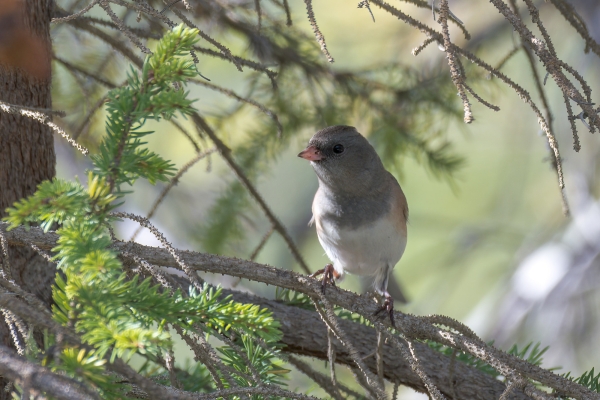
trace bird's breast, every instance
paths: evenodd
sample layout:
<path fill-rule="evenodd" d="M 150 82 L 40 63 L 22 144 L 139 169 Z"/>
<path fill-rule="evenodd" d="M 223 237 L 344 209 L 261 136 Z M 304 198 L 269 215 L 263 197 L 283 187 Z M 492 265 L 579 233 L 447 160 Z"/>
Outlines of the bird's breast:
<path fill-rule="evenodd" d="M 315 216 L 319 241 L 338 272 L 347 272 L 359 275 L 375 275 L 380 269 L 388 266 L 393 267 L 400 259 L 406 247 L 406 230 L 399 229 L 399 224 L 389 214 L 369 223 L 364 224 L 356 228 L 349 226 L 340 225 L 336 219 L 322 218 Z"/>

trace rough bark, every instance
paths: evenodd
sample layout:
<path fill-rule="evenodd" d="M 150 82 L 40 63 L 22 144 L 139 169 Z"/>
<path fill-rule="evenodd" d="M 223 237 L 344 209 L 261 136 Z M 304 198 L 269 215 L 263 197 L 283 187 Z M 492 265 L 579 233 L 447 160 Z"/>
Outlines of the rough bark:
<path fill-rule="evenodd" d="M 51 44 L 49 30 L 52 0 L 40 0 L 12 1 L 8 0 L 2 2 L 0 9 L 0 101 L 16 105 L 48 109 L 51 108 L 51 83 L 50 65 Z M 33 193 L 40 182 L 54 177 L 56 159 L 53 144 L 53 134 L 49 128 L 27 117 L 0 112 L 0 218 L 6 215 L 5 209 L 18 200 Z M 54 278 L 55 268 L 28 247 L 18 247 L 10 246 L 8 261 L 0 254 L 0 260 L 5 266 L 7 261 L 10 266 L 10 275 L 18 285 L 36 295 L 49 305 L 51 298 L 51 283 Z M 0 320 L 0 345 L 9 346 L 11 342 L 5 322 Z M 8 395 L 2 388 L 6 382 L 0 379 L 0 400 Z"/>
<path fill-rule="evenodd" d="M 481 371 L 449 358 L 431 349 L 426 344 L 414 342 L 415 349 L 427 374 L 443 394 L 452 399 L 494 400 L 499 398 L 506 386 L 499 381 Z M 256 304 L 271 310 L 275 318 L 280 321 L 283 337 L 284 350 L 291 353 L 309 356 L 327 360 L 327 330 L 317 313 L 253 295 L 232 290 L 224 290 L 224 295 L 232 295 L 233 299 L 239 302 Z M 384 365 L 384 376 L 387 380 L 411 387 L 423 393 L 426 389 L 418 375 L 413 371 L 408 362 L 395 347 L 386 344 L 383 351 Z M 338 323 L 353 341 L 354 345 L 363 357 L 374 351 L 377 345 L 377 336 L 374 330 L 366 326 L 346 320 L 338 320 Z M 8 242 L 15 245 L 35 244 L 42 249 L 48 250 L 56 245 L 57 235 L 51 232 L 45 234 L 38 228 L 27 230 L 21 226 L 9 232 L 5 232 Z M 166 250 L 132 243 L 120 243 L 115 246 L 116 250 L 131 252 L 157 265 L 175 265 Z M 336 342 L 336 361 L 340 364 L 354 366 L 353 360 L 345 347 Z M 183 252 L 190 266 L 194 267 L 200 264 L 207 268 L 207 264 L 193 258 L 202 257 L 199 253 Z M 375 356 L 363 360 L 374 374 L 377 370 Z M 521 390 L 515 390 L 510 397 L 516 399 L 529 399 Z M 15 309 L 14 312 L 26 319 L 25 311 Z M 286 275 L 288 271 L 274 269 L 273 274 L 278 272 L 281 276 Z M 0 223 L 0 231 L 5 231 L 6 223 Z M 225 261 L 224 257 L 205 255 L 206 256 Z M 187 284 L 183 277 L 178 278 L 179 283 Z M 222 265 L 222 271 L 226 271 L 228 266 Z M 231 262 L 233 267 L 234 259 L 226 259 Z M 0 305 L 5 304 L 0 297 Z"/>
<path fill-rule="evenodd" d="M 45 368 L 29 362 L 24 358 L 17 355 L 10 348 L 0 345 L 0 374 L 14 381 L 26 390 L 31 390 L 29 394 L 38 395 L 41 391 L 57 398 L 68 400 L 89 400 L 98 399 L 97 395 L 77 381 L 59 374 L 56 374 Z M 71 390 L 64 390 L 68 387 Z"/>

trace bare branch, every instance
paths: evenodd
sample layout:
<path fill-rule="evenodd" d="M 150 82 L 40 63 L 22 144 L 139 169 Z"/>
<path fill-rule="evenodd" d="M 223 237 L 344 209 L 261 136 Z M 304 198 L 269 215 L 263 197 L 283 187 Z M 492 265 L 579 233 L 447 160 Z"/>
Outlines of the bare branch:
<path fill-rule="evenodd" d="M 560 386 L 563 393 L 590 396 L 589 399 L 599 399 L 600 395 L 594 394 L 572 382 L 501 352 L 487 345 L 459 335 L 450 333 L 432 325 L 421 318 L 396 312 L 394 318 L 407 336 L 438 341 L 460 350 L 471 345 L 482 346 L 479 350 L 470 352 L 479 358 L 491 356 L 513 366 L 528 377 L 556 388 Z M 223 295 L 232 295 L 235 301 L 256 304 L 270 309 L 281 323 L 284 335 L 285 350 L 326 359 L 327 331 L 315 312 L 235 291 L 223 290 Z M 239 277 L 291 289 L 311 295 L 318 295 L 321 290 L 320 282 L 302 275 L 248 261 L 182 250 L 181 254 L 187 265 L 193 269 Z M 497 399 L 505 389 L 504 385 L 492 377 L 459 362 L 455 364 L 453 375 L 462 377 L 460 384 L 450 385 L 449 367 L 451 360 L 441 354 L 429 349 L 427 345 L 414 342 L 426 374 L 434 379 L 434 385 L 449 397 L 454 390 L 457 398 L 467 399 L 478 398 L 488 400 Z M 413 371 L 401 354 L 388 344 L 383 352 L 384 360 L 384 375 L 388 380 L 410 386 L 420 391 L 426 390 L 421 380 Z M 0 296 L 0 308 L 6 308 L 31 323 L 64 333 L 66 338 L 71 338 L 71 333 L 55 323 L 47 311 L 43 315 L 11 295 Z M 370 318 L 380 306 L 368 298 L 337 288 L 328 288 L 325 296 L 331 302 Z M 155 265 L 178 267 L 168 250 L 117 241 L 113 248 L 127 258 L 134 254 Z M 46 251 L 56 246 L 57 235 L 51 232 L 45 234 L 38 228 L 19 227 L 5 233 L 9 245 L 27 245 L 31 243 Z M 352 340 L 355 347 L 368 349 L 376 347 L 376 338 L 372 328 L 345 320 L 336 321 Z M 347 365 L 354 365 L 354 359 L 343 346 L 336 347 L 336 360 Z M 370 371 L 377 372 L 377 367 L 374 358 L 364 360 Z M 8 224 L 0 222 L 0 230 L 5 231 Z M 514 399 L 525 399 L 522 394 L 516 393 Z"/>
<path fill-rule="evenodd" d="M 274 231 L 274 230 L 273 226 L 263 237 L 251 254 L 249 258 L 250 260 L 254 261 L 271 236 Z"/>
<path fill-rule="evenodd" d="M 75 19 L 85 14 L 86 13 L 97 4 L 98 4 L 100 0 L 93 0 L 93 1 L 81 10 L 78 12 L 65 17 L 55 18 L 54 18 L 50 21 L 53 23 L 61 23 L 70 21 Z"/>
<path fill-rule="evenodd" d="M 190 79 L 189 81 L 216 91 L 226 95 L 235 99 L 242 102 L 252 105 L 258 109 L 274 121 L 277 127 L 278 138 L 282 136 L 283 128 L 279 120 L 277 115 L 272 111 L 260 103 L 247 97 L 244 97 L 239 95 L 233 91 L 208 82 L 196 79 Z"/>
<path fill-rule="evenodd" d="M 90 78 L 98 82 L 103 85 L 109 89 L 113 89 L 118 86 L 101 77 L 86 71 L 80 67 L 73 64 L 55 55 L 52 57 L 58 62 L 64 66 L 70 73 L 74 74 L 78 73 L 83 75 L 88 78 Z"/>
<path fill-rule="evenodd" d="M 334 61 L 333 57 L 330 54 L 325 43 L 325 39 L 318 26 L 316 21 L 312 7 L 312 0 L 304 0 L 306 7 L 308 18 L 313 31 L 315 35 L 316 39 L 320 46 L 321 50 L 326 57 L 329 63 L 333 63 Z"/>
<path fill-rule="evenodd" d="M 586 44 L 585 54 L 591 49 L 596 55 L 600 56 L 600 44 L 593 39 L 589 34 L 589 32 L 583 20 L 577 13 L 573 7 L 568 1 L 562 0 L 550 0 L 552 4 L 556 7 L 567 21 L 571 24 L 584 40 Z"/>
<path fill-rule="evenodd" d="M 153 54 L 146 46 L 144 46 L 141 42 L 128 28 L 117 16 L 112 10 L 107 0 L 100 0 L 99 4 L 105 11 L 114 23 L 118 26 L 120 31 L 128 37 L 132 43 L 138 47 L 143 53 L 148 54 Z"/>
<path fill-rule="evenodd" d="M 169 252 L 173 258 L 177 263 L 178 267 L 182 269 L 188 276 L 198 291 L 202 291 L 202 285 L 203 283 L 194 270 L 190 269 L 172 245 L 157 228 L 152 225 L 148 219 L 131 213 L 121 212 L 115 212 L 110 215 L 120 218 L 126 218 L 137 222 L 142 226 L 148 229 L 161 243 Z"/>
<path fill-rule="evenodd" d="M 41 112 L 29 107 L 22 107 L 17 105 L 13 105 L 8 103 L 0 102 L 0 111 L 10 114 L 21 115 L 25 117 L 33 119 L 51 128 L 56 133 L 60 134 L 70 144 L 78 150 L 84 155 L 87 155 L 89 152 L 86 148 L 78 144 L 70 135 L 57 125 L 51 121 L 49 115 Z"/>
<path fill-rule="evenodd" d="M 430 44 L 436 41 L 435 40 L 435 39 L 431 37 L 428 37 L 422 44 L 412 50 L 413 57 L 418 55 Z"/>
<path fill-rule="evenodd" d="M 338 388 L 332 384 L 330 377 L 326 377 L 326 376 L 313 370 L 308 364 L 293 356 L 288 356 L 287 361 L 308 377 L 313 381 L 317 383 L 322 388 L 333 398 L 337 400 L 342 400 L 343 398 L 340 394 Z M 353 395 L 357 398 L 361 397 L 359 394 L 354 392 Z"/>
<path fill-rule="evenodd" d="M 472 115 L 471 106 L 465 91 L 465 80 L 466 78 L 462 72 L 462 67 L 454 49 L 451 45 L 448 24 L 448 17 L 449 13 L 448 0 L 441 0 L 439 22 L 442 26 L 442 33 L 444 48 L 450 69 L 452 81 L 457 88 L 460 97 L 463 103 L 464 113 L 464 123 L 470 123 L 475 119 Z M 483 103 L 487 105 L 490 103 Z"/>
<path fill-rule="evenodd" d="M 130 60 L 133 63 L 141 70 L 144 61 L 139 57 L 128 47 L 124 43 L 108 34 L 102 30 L 96 27 L 91 25 L 87 20 L 75 19 L 67 22 L 72 26 L 78 29 L 89 33 L 103 41 Z"/>
<path fill-rule="evenodd" d="M 281 235 L 288 246 L 292 254 L 300 266 L 306 273 L 310 273 L 309 269 L 294 242 L 285 228 L 267 205 L 265 201 L 238 164 L 235 161 L 232 156 L 231 151 L 220 139 L 212 129 L 198 113 L 194 113 L 191 117 L 197 127 L 206 133 L 216 146 L 224 159 L 261 208 L 268 219 L 276 231 Z"/>
<path fill-rule="evenodd" d="M 80 383 L 72 379 L 59 374 L 54 373 L 49 370 L 34 363 L 28 361 L 24 358 L 14 354 L 10 348 L 0 345 L 0 375 L 11 380 L 23 387 L 34 388 L 53 397 L 68 400 L 78 400 L 101 399 L 97 394 Z"/>

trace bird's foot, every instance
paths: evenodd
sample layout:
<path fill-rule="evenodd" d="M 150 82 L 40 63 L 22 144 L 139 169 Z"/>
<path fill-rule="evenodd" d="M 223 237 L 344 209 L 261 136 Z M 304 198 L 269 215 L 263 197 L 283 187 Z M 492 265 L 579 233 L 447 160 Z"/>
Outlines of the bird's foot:
<path fill-rule="evenodd" d="M 335 280 L 339 275 L 335 270 L 332 264 L 328 264 L 323 268 L 310 275 L 310 277 L 317 277 L 322 274 L 323 275 L 322 282 L 322 293 L 325 293 L 325 289 L 328 284 L 336 287 Z"/>
<path fill-rule="evenodd" d="M 379 309 L 372 315 L 376 316 L 385 311 L 388 313 L 392 327 L 394 327 L 395 329 L 394 312 L 393 307 L 394 301 L 390 294 L 386 292 L 385 295 L 384 293 L 385 298 L 384 302 L 380 309 Z"/>

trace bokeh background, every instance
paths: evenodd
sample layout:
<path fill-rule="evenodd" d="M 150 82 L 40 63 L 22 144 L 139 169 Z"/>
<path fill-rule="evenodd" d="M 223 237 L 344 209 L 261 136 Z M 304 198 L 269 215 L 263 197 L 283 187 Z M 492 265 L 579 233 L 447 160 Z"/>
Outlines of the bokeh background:
<path fill-rule="evenodd" d="M 545 86 L 554 118 L 554 127 L 562 153 L 567 194 L 572 216 L 563 217 L 556 175 L 551 165 L 547 143 L 532 112 L 509 87 L 468 66 L 477 92 L 502 109 L 495 113 L 473 100 L 474 123 L 465 125 L 459 112 L 455 118 L 433 112 L 419 129 L 440 131 L 442 139 L 451 143 L 451 154 L 464 160 L 451 174 L 436 173 L 421 159 L 409 153 L 385 161 L 399 180 L 407 196 L 410 209 L 408 248 L 393 273 L 410 301 L 400 309 L 415 314 L 446 314 L 467 324 L 486 340 L 493 340 L 502 349 L 539 342 L 548 348 L 542 366 L 558 367 L 575 375 L 600 365 L 600 353 L 596 341 L 600 333 L 600 237 L 599 136 L 590 134 L 580 121 L 581 152 L 572 150 L 572 138 L 562 96 L 551 78 Z M 451 84 L 444 53 L 432 44 L 415 58 L 410 51 L 424 40 L 423 34 L 373 6 L 374 23 L 367 10 L 345 0 L 314 1 L 314 11 L 335 63 L 328 68 L 338 73 L 393 64 L 414 70 L 419 78 L 440 77 Z M 216 154 L 192 166 L 158 209 L 152 220 L 178 248 L 209 251 L 247 258 L 271 227 L 251 199 L 242 200 L 230 214 L 240 230 L 219 246 L 206 239 L 215 227 L 216 204 L 236 179 Z M 276 154 L 262 155 L 260 145 L 254 156 L 263 166 L 254 178 L 263 197 L 290 232 L 313 271 L 328 263 L 313 227 L 309 227 L 311 201 L 318 184 L 310 165 L 296 156 L 316 130 L 331 124 L 345 123 L 357 126 L 381 150 L 386 149 L 385 137 L 371 134 L 378 129 L 369 122 L 369 116 L 358 113 L 347 121 L 339 121 L 335 115 L 325 115 L 313 126 L 285 124 L 286 145 L 275 149 Z M 464 22 L 474 38 L 466 42 L 455 27 L 451 27 L 452 37 L 492 64 L 497 64 L 518 40 L 499 14 L 486 2 L 455 0 L 449 2 L 453 12 Z M 220 136 L 233 148 L 253 142 L 252 132 L 273 122 L 265 115 L 215 91 L 196 86 L 188 87 L 198 109 L 214 123 Z M 114 83 L 122 82 L 128 61 L 90 36 L 59 25 L 53 29 L 54 52 L 60 59 L 93 67 Z M 584 43 L 548 2 L 536 1 L 560 56 L 584 76 L 596 94 L 600 89 L 600 60 L 595 54 L 584 54 Z M 56 61 L 54 65 L 54 108 L 66 110 L 70 116 L 60 123 L 68 128 L 76 126 L 104 91 L 85 78 L 77 80 Z M 242 93 L 249 93 L 254 86 L 270 85 L 265 77 L 257 79 L 217 59 L 200 55 L 199 70 L 215 84 Z M 150 147 L 180 167 L 196 154 L 188 139 L 166 122 L 150 124 L 159 133 L 150 137 Z M 282 239 L 273 233 L 256 260 L 281 268 L 299 270 Z M 83 174 L 90 163 L 57 137 L 58 176 L 68 178 Z M 137 182 L 123 209 L 145 216 L 164 186 Z M 524 52 L 519 52 L 505 64 L 502 70 L 538 98 Z M 596 0 L 572 1 L 596 40 L 600 40 L 600 6 Z M 252 50 L 243 39 L 207 22 L 201 25 L 236 54 L 252 54 Z M 213 282 L 274 298 L 274 288 L 221 276 L 207 278 Z M 312 37 L 303 1 L 290 0 L 294 28 Z M 103 133 L 103 113 L 98 113 L 79 139 L 93 148 Z M 408 3 L 394 2 L 396 7 L 433 26 L 431 10 L 420 9 Z M 341 286 L 354 291 L 366 290 L 358 278 L 348 277 Z M 127 222 L 118 226 L 120 236 L 129 239 L 137 227 Z M 135 239 L 144 244 L 159 245 L 147 231 L 142 231 Z M 461 110 L 460 98 L 444 96 L 449 109 Z M 264 9 L 286 18 L 274 5 L 263 0 Z M 135 24 L 135 16 L 115 7 L 118 14 Z M 427 398 L 405 390 L 399 398 Z M 307 384 L 301 377 L 294 377 L 291 388 Z M 57 1 L 65 10 L 76 2 Z M 186 120 L 179 121 L 186 129 L 193 130 Z M 89 16 L 103 17 L 102 12 L 92 11 Z M 205 150 L 211 144 L 199 142 Z"/>

